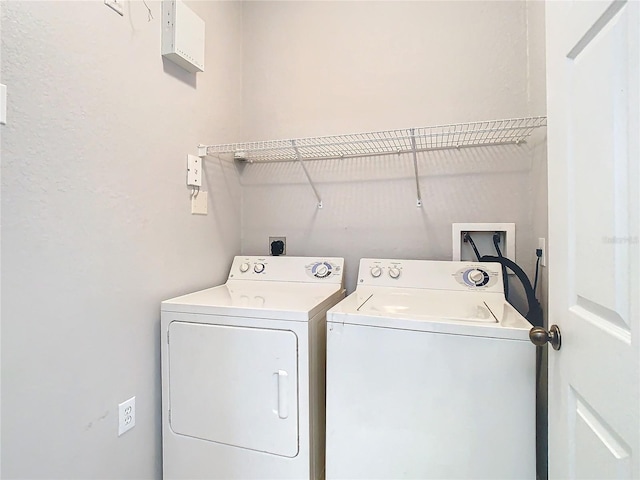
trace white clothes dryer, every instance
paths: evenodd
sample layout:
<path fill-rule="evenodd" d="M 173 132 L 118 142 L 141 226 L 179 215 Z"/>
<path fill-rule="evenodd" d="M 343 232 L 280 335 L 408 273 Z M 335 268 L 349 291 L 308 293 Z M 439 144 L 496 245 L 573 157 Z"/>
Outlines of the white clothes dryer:
<path fill-rule="evenodd" d="M 327 415 L 326 480 L 363 479 L 535 479 L 535 346 L 527 339 L 531 325 L 504 299 L 501 266 L 495 263 L 481 263 L 361 259 L 356 291 L 330 310 L 327 315 Z"/>
<path fill-rule="evenodd" d="M 344 297 L 343 280 L 343 258 L 263 257 L 235 256 L 226 284 L 162 302 L 161 317 L 163 479 L 319 479 L 324 477 L 324 439 L 326 311 Z"/>

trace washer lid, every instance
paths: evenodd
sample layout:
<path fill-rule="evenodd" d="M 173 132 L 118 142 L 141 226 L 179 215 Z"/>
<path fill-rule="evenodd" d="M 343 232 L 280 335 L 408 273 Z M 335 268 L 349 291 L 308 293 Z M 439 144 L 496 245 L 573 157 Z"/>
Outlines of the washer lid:
<path fill-rule="evenodd" d="M 434 317 L 459 321 L 491 323 L 497 323 L 497 320 L 482 298 L 468 294 L 451 299 L 446 292 L 421 291 L 419 294 L 399 291 L 401 292 L 389 292 L 373 294 L 358 307 L 357 311 L 364 314 L 379 315 L 383 316 L 388 315 L 420 319 L 430 319 Z"/>
<path fill-rule="evenodd" d="M 344 291 L 339 284 L 328 284 L 289 282 L 271 282 L 243 280 L 229 280 L 226 284 L 178 297 L 162 302 L 161 307 L 162 312 L 174 312 L 204 314 L 301 321 L 308 321 L 321 311 L 338 302 L 344 295 Z"/>
<path fill-rule="evenodd" d="M 500 294 L 476 292 L 460 292 L 397 288 L 373 288 L 360 288 L 327 312 L 327 322 L 430 332 L 527 340 L 531 326 Z"/>

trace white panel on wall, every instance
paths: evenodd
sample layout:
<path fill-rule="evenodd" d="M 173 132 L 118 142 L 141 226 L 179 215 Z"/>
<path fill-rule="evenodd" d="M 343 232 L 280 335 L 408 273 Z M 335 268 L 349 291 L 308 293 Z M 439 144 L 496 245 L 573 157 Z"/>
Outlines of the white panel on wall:
<path fill-rule="evenodd" d="M 181 0 L 162 0 L 162 55 L 186 70 L 192 73 L 204 71 L 205 57 L 205 22 L 197 15 Z"/>

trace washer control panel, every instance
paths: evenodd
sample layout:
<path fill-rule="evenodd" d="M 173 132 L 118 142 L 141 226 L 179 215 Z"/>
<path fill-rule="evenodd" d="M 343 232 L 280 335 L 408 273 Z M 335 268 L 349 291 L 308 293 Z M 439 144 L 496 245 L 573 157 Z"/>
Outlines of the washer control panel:
<path fill-rule="evenodd" d="M 229 275 L 229 279 L 240 280 L 285 281 L 315 282 L 320 281 L 327 283 L 342 283 L 344 260 L 340 258 L 318 258 L 283 256 L 272 257 L 238 256 L 234 258 Z"/>
<path fill-rule="evenodd" d="M 493 292 L 502 292 L 503 288 L 501 267 L 498 263 L 483 262 L 479 263 L 474 262 L 417 260 L 366 259 L 361 259 L 357 285 L 364 285 L 407 288 L 417 288 L 439 290 L 466 291 L 479 290 Z"/>
<path fill-rule="evenodd" d="M 386 278 L 395 280 L 399 279 L 402 273 L 402 262 L 393 260 L 387 261 L 381 260 L 379 261 L 373 261 L 369 266 L 369 276 L 374 279 L 382 278 Z"/>

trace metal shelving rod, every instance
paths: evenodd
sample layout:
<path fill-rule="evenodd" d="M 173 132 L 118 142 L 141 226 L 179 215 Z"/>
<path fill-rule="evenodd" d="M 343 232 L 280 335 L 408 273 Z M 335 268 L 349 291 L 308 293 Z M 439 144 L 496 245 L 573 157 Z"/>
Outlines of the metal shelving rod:
<path fill-rule="evenodd" d="M 302 158 L 295 140 L 291 140 L 291 144 L 297 158 L 300 164 L 315 195 L 317 200 L 317 206 L 319 209 L 323 208 L 323 204 L 320 196 L 310 176 Z"/>
<path fill-rule="evenodd" d="M 411 141 L 413 160 L 415 177 L 416 185 L 417 198 L 416 207 L 422 207 L 423 203 L 422 203 L 420 187 L 419 182 L 419 177 L 417 161 L 417 153 L 415 135 L 415 129 L 411 127 L 410 132 Z"/>

